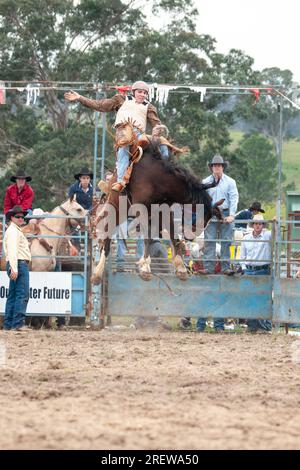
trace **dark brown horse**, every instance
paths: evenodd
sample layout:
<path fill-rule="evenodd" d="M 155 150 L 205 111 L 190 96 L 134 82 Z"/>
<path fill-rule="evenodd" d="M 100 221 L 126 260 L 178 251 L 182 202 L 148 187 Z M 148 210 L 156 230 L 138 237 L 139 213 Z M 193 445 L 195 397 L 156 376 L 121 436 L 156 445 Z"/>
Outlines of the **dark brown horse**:
<path fill-rule="evenodd" d="M 143 156 L 139 162 L 134 164 L 132 174 L 126 189 L 121 195 L 127 195 L 128 206 L 139 204 L 144 205 L 147 209 L 148 214 L 151 214 L 151 206 L 165 204 L 170 207 L 175 203 L 182 204 L 203 204 L 204 212 L 204 228 L 214 214 L 221 220 L 221 213 L 217 206 L 212 206 L 211 198 L 206 190 L 216 184 L 203 184 L 186 169 L 175 163 L 163 160 L 157 145 L 150 143 L 144 150 Z M 175 234 L 172 219 L 169 228 L 170 238 L 174 247 L 175 254 L 174 263 L 176 275 L 184 281 L 187 277 L 187 271 L 182 258 L 182 241 Z M 103 220 L 108 214 L 108 204 L 116 210 L 117 216 L 116 224 L 118 225 L 128 218 L 120 216 L 119 209 L 119 199 L 120 193 L 110 191 L 105 203 L 99 206 L 96 218 L 98 222 Z M 93 278 L 94 283 L 99 283 L 102 277 L 106 259 L 109 253 L 112 233 L 110 233 L 107 239 L 102 241 L 100 261 L 95 270 Z M 149 239 L 145 237 L 145 249 L 144 256 L 139 262 L 140 275 L 145 279 L 149 279 L 151 275 L 149 251 Z M 116 181 L 116 174 L 111 181 L 110 186 Z M 160 224 L 159 231 L 161 232 L 164 227 Z M 149 215 L 149 228 L 151 223 L 151 219 Z"/>

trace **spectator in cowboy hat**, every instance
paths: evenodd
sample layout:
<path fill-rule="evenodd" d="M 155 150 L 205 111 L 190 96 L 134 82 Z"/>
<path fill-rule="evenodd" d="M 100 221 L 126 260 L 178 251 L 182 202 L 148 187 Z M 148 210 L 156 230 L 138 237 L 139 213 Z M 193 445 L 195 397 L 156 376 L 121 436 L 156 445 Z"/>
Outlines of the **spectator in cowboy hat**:
<path fill-rule="evenodd" d="M 69 188 L 68 196 L 70 197 L 76 194 L 76 201 L 85 209 L 90 210 L 92 207 L 93 189 L 92 182 L 93 178 L 93 174 L 87 167 L 83 167 L 80 172 L 74 175 L 74 177 L 77 181 Z"/>
<path fill-rule="evenodd" d="M 76 196 L 76 200 L 84 209 L 88 210 L 92 210 L 93 194 L 93 186 L 92 184 L 93 174 L 87 167 L 83 167 L 79 172 L 74 175 L 76 182 L 70 186 L 68 193 L 68 197 Z M 72 235 L 77 236 L 71 239 L 71 251 L 74 246 L 73 255 L 77 255 L 80 248 L 80 226 L 73 230 Z"/>
<path fill-rule="evenodd" d="M 10 279 L 8 295 L 5 308 L 4 325 L 4 330 L 21 330 L 26 329 L 25 324 L 25 318 L 27 305 L 29 298 L 29 263 L 31 259 L 31 255 L 28 242 L 25 236 L 21 231 L 21 227 L 24 223 L 24 218 L 28 212 L 19 205 L 16 205 L 6 213 L 7 219 L 10 223 L 3 240 L 6 257 L 6 267 L 7 273 Z"/>
<path fill-rule="evenodd" d="M 239 197 L 235 180 L 224 173 L 228 166 L 228 162 L 224 160 L 221 155 L 215 155 L 210 163 L 208 161 L 208 166 L 213 174 L 203 180 L 203 184 L 217 182 L 216 186 L 207 190 L 212 199 L 212 204 L 217 203 L 223 214 L 224 218 L 223 222 L 211 223 L 206 227 L 205 234 L 205 241 L 203 261 L 205 270 L 205 274 L 214 274 L 216 251 L 216 240 L 218 237 L 223 240 L 221 243 L 221 262 L 222 272 L 226 274 L 230 274 L 230 257 L 229 248 L 231 243 L 233 232 L 233 225 Z M 214 222 L 217 219 L 213 218 Z"/>
<path fill-rule="evenodd" d="M 254 215 L 250 226 L 253 227 L 253 233 L 245 235 L 242 241 L 241 250 L 241 256 L 240 256 L 243 273 L 247 275 L 270 275 L 271 261 L 272 257 L 271 250 L 271 240 L 272 234 L 270 230 L 263 230 L 266 226 L 263 215 L 261 214 Z M 253 333 L 260 332 L 266 333 L 271 331 L 272 327 L 271 321 L 267 320 L 248 320 L 248 331 Z"/>
<path fill-rule="evenodd" d="M 230 247 L 233 236 L 233 223 L 238 203 L 239 196 L 235 180 L 224 173 L 229 163 L 220 155 L 215 155 L 211 162 L 207 163 L 212 174 L 202 181 L 204 184 L 216 182 L 216 186 L 207 190 L 212 199 L 212 204 L 217 204 L 222 211 L 224 217 L 222 223 L 214 217 L 207 226 L 204 233 L 205 245 L 204 244 L 203 264 L 204 268 L 200 274 L 214 274 L 216 266 L 216 241 L 219 237 L 221 246 L 221 270 L 222 274 L 233 275 L 234 271 L 230 267 Z M 214 327 L 217 333 L 224 331 L 224 318 L 214 318 Z M 201 332 L 205 330 L 206 318 L 198 317 L 196 326 L 197 331 Z"/>
<path fill-rule="evenodd" d="M 27 175 L 24 170 L 19 170 L 16 175 L 11 176 L 10 181 L 14 184 L 12 184 L 7 188 L 4 200 L 4 212 L 5 214 L 16 205 L 22 206 L 22 210 L 26 210 L 28 214 L 32 214 L 32 204 L 34 197 L 34 192 L 31 187 L 32 186 L 26 184 L 32 180 L 31 176 Z"/>
<path fill-rule="evenodd" d="M 265 213 L 265 212 L 262 208 L 260 202 L 255 201 L 252 204 L 249 208 L 250 209 L 245 209 L 237 213 L 235 217 L 235 228 L 238 229 L 246 229 L 247 225 L 247 223 L 238 222 L 236 221 L 245 220 L 249 220 L 253 218 L 253 216 L 259 213 Z"/>

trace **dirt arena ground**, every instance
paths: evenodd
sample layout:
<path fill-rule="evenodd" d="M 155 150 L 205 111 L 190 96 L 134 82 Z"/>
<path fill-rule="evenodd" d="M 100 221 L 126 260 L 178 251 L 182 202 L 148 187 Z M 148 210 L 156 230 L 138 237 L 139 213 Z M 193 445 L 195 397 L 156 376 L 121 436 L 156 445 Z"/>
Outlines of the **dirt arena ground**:
<path fill-rule="evenodd" d="M 21 335 L 0 331 L 1 364 L 0 369 L 0 417 L 1 424 L 0 449 L 255 449 L 300 449 L 300 338 L 281 334 L 274 334 L 269 336 L 227 333 L 223 335 L 179 332 L 142 332 L 131 329 L 95 331 L 86 330 L 56 331 L 31 331 Z"/>

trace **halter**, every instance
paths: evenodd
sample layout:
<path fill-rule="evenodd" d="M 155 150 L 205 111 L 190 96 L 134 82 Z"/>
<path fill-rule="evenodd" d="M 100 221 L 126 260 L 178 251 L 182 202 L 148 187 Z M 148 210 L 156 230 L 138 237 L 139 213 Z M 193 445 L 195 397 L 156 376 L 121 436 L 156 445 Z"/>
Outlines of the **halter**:
<path fill-rule="evenodd" d="M 59 207 L 63 213 L 76 221 L 80 226 L 81 227 L 83 227 L 82 219 L 79 219 L 75 217 L 70 213 L 61 205 Z M 70 223 L 70 219 L 68 219 L 68 222 L 71 227 L 72 227 L 72 224 Z"/>
<path fill-rule="evenodd" d="M 59 207 L 62 212 L 66 215 L 73 219 L 82 227 L 82 220 L 75 217 L 70 213 L 61 205 Z M 65 233 L 61 233 L 51 228 L 43 221 L 39 225 L 44 227 L 49 231 L 61 237 Z M 47 242 L 48 247 L 44 247 L 48 250 L 46 251 L 51 251 L 53 248 L 53 246 L 48 244 Z M 67 223 L 71 229 L 73 227 L 71 223 L 70 224 L 70 219 L 67 219 Z M 66 238 L 66 239 L 70 245 L 70 240 Z M 43 240 L 46 241 L 44 238 Z"/>

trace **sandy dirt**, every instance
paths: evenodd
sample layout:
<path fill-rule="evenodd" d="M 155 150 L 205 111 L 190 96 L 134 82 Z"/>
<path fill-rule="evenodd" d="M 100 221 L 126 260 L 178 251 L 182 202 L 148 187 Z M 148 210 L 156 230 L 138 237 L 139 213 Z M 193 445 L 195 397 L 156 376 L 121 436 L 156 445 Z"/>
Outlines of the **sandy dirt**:
<path fill-rule="evenodd" d="M 227 333 L 223 335 L 188 332 L 142 332 L 134 330 L 74 331 L 44 331 L 29 331 L 21 335 L 0 331 L 1 364 L 0 369 L 0 418 L 1 424 L 0 449 L 255 449 L 300 449 L 300 338 L 278 334 L 268 336 Z"/>

